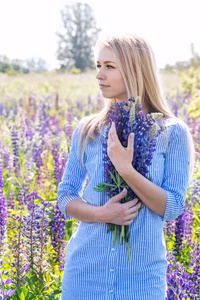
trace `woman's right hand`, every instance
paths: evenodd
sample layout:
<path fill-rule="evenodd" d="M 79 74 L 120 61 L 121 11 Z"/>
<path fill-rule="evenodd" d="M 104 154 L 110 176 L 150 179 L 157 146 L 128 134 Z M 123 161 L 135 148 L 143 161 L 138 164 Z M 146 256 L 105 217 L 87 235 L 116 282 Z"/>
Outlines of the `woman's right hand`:
<path fill-rule="evenodd" d="M 125 203 L 121 203 L 120 201 L 125 197 L 127 193 L 127 191 L 125 188 L 122 192 L 113 197 L 104 205 L 100 207 L 99 208 L 99 215 L 98 213 L 99 222 L 104 223 L 112 223 L 118 225 L 130 225 L 136 217 L 138 215 L 138 211 L 141 206 L 141 202 L 137 202 L 140 201 L 136 198 L 130 201 Z"/>

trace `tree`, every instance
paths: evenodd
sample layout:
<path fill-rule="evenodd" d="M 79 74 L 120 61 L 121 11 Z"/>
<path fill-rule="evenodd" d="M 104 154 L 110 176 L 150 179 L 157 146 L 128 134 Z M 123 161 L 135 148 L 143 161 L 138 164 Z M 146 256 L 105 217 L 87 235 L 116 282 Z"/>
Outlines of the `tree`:
<path fill-rule="evenodd" d="M 59 39 L 58 43 L 57 58 L 60 63 L 60 69 L 68 70 L 73 67 L 77 68 L 83 71 L 87 68 L 94 68 L 93 57 L 93 48 L 98 36 L 100 30 L 96 26 L 96 21 L 94 15 L 93 10 L 88 4 L 84 3 L 75 2 L 71 2 L 61 11 L 61 15 L 63 24 L 63 33 L 57 33 Z"/>
<path fill-rule="evenodd" d="M 11 68 L 11 64 L 9 58 L 3 55 L 1 56 L 0 57 L 0 72 L 3 72 L 4 73 Z"/>
<path fill-rule="evenodd" d="M 31 72 L 39 73 L 42 72 L 47 71 L 48 67 L 47 66 L 47 62 L 42 58 L 33 58 L 35 57 L 28 59 L 23 62 L 23 66 L 29 70 Z"/>
<path fill-rule="evenodd" d="M 195 50 L 193 42 L 191 45 L 191 50 L 192 58 L 190 59 L 190 63 L 192 67 L 199 67 L 200 65 L 200 56 Z"/>

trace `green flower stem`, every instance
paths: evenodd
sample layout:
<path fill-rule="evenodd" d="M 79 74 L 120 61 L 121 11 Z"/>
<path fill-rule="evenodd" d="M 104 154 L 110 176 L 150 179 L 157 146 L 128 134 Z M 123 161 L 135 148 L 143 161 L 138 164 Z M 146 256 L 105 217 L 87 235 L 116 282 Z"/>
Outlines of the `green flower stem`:
<path fill-rule="evenodd" d="M 128 255 L 129 263 L 131 263 L 130 250 L 129 244 L 130 243 L 126 242 Z"/>
<path fill-rule="evenodd" d="M 117 225 L 114 225 L 113 236 L 113 245 L 115 248 L 116 243 L 117 233 Z"/>
<path fill-rule="evenodd" d="M 121 227 L 120 243 L 123 244 L 125 236 L 125 227 L 123 224 Z"/>

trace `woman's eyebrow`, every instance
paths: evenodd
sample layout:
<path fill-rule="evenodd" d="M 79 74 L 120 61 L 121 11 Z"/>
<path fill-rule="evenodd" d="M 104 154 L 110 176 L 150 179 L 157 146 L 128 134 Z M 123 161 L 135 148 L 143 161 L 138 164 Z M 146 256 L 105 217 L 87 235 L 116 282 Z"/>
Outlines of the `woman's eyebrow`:
<path fill-rule="evenodd" d="M 115 62 L 111 61 L 105 61 L 104 64 L 110 63 L 114 63 L 115 65 Z M 100 63 L 98 60 L 97 63 Z"/>

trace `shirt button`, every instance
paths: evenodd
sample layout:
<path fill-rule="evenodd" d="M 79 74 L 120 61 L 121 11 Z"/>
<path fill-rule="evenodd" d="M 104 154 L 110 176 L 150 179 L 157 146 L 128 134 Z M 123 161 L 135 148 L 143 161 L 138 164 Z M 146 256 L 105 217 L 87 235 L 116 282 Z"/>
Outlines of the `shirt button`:
<path fill-rule="evenodd" d="M 114 268 L 110 268 L 110 272 L 114 272 Z"/>
<path fill-rule="evenodd" d="M 112 294 L 113 292 L 113 290 L 110 290 L 109 293 Z"/>
<path fill-rule="evenodd" d="M 115 248 L 112 248 L 111 251 L 114 252 L 115 252 Z"/>

